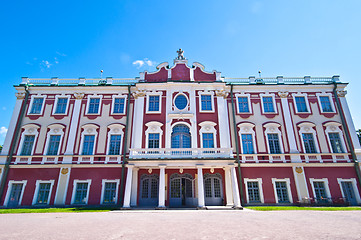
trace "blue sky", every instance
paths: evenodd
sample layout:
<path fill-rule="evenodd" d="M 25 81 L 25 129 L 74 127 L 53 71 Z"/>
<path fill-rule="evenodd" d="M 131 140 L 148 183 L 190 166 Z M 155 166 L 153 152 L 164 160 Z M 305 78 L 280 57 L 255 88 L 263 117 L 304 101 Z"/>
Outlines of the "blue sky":
<path fill-rule="evenodd" d="M 165 61 L 172 62 L 178 48 L 183 48 L 190 63 L 196 61 L 204 64 L 207 70 L 220 70 L 225 77 L 245 77 L 256 75 L 259 69 L 264 77 L 275 77 L 279 75 L 291 77 L 341 75 L 341 80 L 349 83 L 347 98 L 357 128 L 361 128 L 361 112 L 358 105 L 361 101 L 359 71 L 361 67 L 361 0 L 340 1 L 332 0 L 294 1 L 267 0 L 205 1 L 132 1 L 125 0 L 89 1 L 25 1 L 15 0 L 2 2 L 0 9 L 0 67 L 2 87 L 0 97 L 0 144 L 4 142 L 5 132 L 8 127 L 15 101 L 13 84 L 18 84 L 23 76 L 34 78 L 57 78 L 100 77 L 100 69 L 104 70 L 104 77 L 136 77 L 140 71 L 153 70 L 157 64 Z"/>

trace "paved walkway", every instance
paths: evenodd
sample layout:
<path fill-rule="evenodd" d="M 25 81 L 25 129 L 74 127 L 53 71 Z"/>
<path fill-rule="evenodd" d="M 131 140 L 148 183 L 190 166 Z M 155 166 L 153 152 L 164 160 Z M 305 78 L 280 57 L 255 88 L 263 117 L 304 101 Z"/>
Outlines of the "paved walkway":
<path fill-rule="evenodd" d="M 232 210 L 167 210 L 149 211 L 139 210 L 137 211 L 120 211 L 93 213 L 66 213 L 0 214 L 0 239 L 86 239 L 178 239 L 361 239 L 361 211 L 332 212 L 316 211 L 276 211 L 268 212 Z"/>

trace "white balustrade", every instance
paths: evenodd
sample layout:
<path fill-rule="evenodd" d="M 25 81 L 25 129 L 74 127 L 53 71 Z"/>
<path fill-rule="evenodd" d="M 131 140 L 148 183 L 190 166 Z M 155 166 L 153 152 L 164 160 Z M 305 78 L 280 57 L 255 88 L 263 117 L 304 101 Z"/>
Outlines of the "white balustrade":
<path fill-rule="evenodd" d="M 233 153 L 231 148 L 170 148 L 148 149 L 143 148 L 141 149 L 130 149 L 130 158 L 136 159 L 139 158 L 196 158 L 219 158 L 223 157 L 224 158 L 233 158 Z"/>

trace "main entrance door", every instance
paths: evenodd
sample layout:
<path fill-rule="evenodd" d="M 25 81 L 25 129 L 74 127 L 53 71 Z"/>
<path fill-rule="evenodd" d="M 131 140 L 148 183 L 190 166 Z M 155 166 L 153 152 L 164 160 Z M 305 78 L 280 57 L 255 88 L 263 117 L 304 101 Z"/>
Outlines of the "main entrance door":
<path fill-rule="evenodd" d="M 204 185 L 205 201 L 205 205 L 208 206 L 216 206 L 223 205 L 223 201 L 222 182 L 222 178 L 220 174 L 219 173 L 213 174 L 208 174 L 208 173 L 204 175 Z"/>
<path fill-rule="evenodd" d="M 157 206 L 158 204 L 158 192 L 159 186 L 158 184 L 159 180 L 159 176 L 156 174 L 149 175 L 147 174 L 143 174 L 140 179 L 140 192 L 139 205 L 142 206 Z"/>
<path fill-rule="evenodd" d="M 8 207 L 17 207 L 19 204 L 21 194 L 23 186 L 23 184 L 22 183 L 18 183 L 16 184 L 12 184 L 11 186 L 10 199 L 9 197 Z"/>
<path fill-rule="evenodd" d="M 186 174 L 180 175 L 176 173 L 171 175 L 170 180 L 170 195 L 169 199 L 170 199 L 169 203 L 170 207 L 191 207 L 196 206 L 193 191 L 194 193 L 194 181 L 193 177 L 189 174 Z"/>
<path fill-rule="evenodd" d="M 342 190 L 346 199 L 347 202 L 351 204 L 349 205 L 357 205 L 357 202 L 353 187 L 351 181 L 343 181 L 342 184 Z"/>

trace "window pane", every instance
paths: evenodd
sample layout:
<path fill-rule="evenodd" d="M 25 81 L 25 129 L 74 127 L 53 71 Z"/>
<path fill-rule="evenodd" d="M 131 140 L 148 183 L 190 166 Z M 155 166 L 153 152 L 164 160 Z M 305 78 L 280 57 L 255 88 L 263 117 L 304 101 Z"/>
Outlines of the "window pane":
<path fill-rule="evenodd" d="M 258 182 L 247 182 L 248 192 L 249 202 L 252 203 L 257 203 L 261 202 L 260 200 L 259 187 Z"/>
<path fill-rule="evenodd" d="M 95 136 L 93 135 L 84 135 L 84 139 L 83 146 L 82 155 L 91 155 L 93 154 L 94 142 Z"/>
<path fill-rule="evenodd" d="M 299 112 L 308 112 L 308 109 L 307 109 L 305 97 L 295 97 L 295 99 L 298 113 Z"/>
<path fill-rule="evenodd" d="M 30 113 L 33 114 L 40 114 L 41 112 L 43 101 L 45 99 L 41 98 L 34 98 L 32 105 L 32 107 Z"/>
<path fill-rule="evenodd" d="M 275 182 L 276 186 L 276 190 L 279 204 L 280 203 L 290 203 L 288 193 L 287 186 L 286 182 Z"/>
<path fill-rule="evenodd" d="M 181 94 L 177 96 L 175 100 L 175 105 L 179 110 L 183 110 L 186 107 L 188 103 L 187 98 L 183 95 Z"/>
<path fill-rule="evenodd" d="M 303 133 L 302 135 L 304 143 L 305 148 L 305 152 L 308 153 L 314 153 L 318 152 L 316 150 L 315 143 L 313 138 L 313 134 L 311 133 Z"/>
<path fill-rule="evenodd" d="M 115 98 L 114 101 L 114 109 L 113 113 L 124 113 L 124 108 L 125 98 Z"/>
<path fill-rule="evenodd" d="M 243 153 L 246 154 L 254 154 L 253 141 L 252 134 L 242 134 L 241 137 L 242 137 L 242 141 Z"/>
<path fill-rule="evenodd" d="M 328 201 L 326 193 L 326 188 L 325 190 L 324 182 L 314 182 L 315 197 L 318 202 L 326 202 Z"/>
<path fill-rule="evenodd" d="M 47 155 L 58 155 L 58 151 L 60 143 L 60 139 L 62 137 L 59 135 L 51 135 L 49 141 Z"/>
<path fill-rule="evenodd" d="M 238 102 L 239 112 L 244 112 L 248 113 L 249 111 L 248 97 L 238 97 Z"/>
<path fill-rule="evenodd" d="M 109 153 L 107 154 L 112 155 L 118 155 L 120 154 L 121 142 L 121 135 L 111 135 L 110 138 L 109 149 Z"/>
<path fill-rule="evenodd" d="M 263 102 L 264 112 L 266 113 L 271 112 L 275 112 L 273 102 L 273 98 L 271 97 L 263 97 Z"/>
<path fill-rule="evenodd" d="M 32 150 L 35 138 L 35 136 L 33 135 L 25 135 L 22 148 L 21 153 L 21 155 L 30 155 L 32 154 Z"/>
<path fill-rule="evenodd" d="M 329 137 L 333 153 L 344 153 L 344 150 L 342 146 L 341 140 L 339 134 L 340 133 L 329 133 Z"/>
<path fill-rule="evenodd" d="M 149 107 L 148 111 L 159 111 L 159 106 L 160 96 L 156 95 L 158 96 L 149 96 Z"/>
<path fill-rule="evenodd" d="M 116 201 L 116 189 L 117 183 L 115 182 L 106 182 L 104 188 L 105 186 L 104 192 L 103 203 L 108 204 L 115 203 Z"/>
<path fill-rule="evenodd" d="M 58 98 L 56 109 L 55 113 L 58 114 L 65 114 L 67 105 L 68 98 Z"/>
<path fill-rule="evenodd" d="M 330 99 L 328 96 L 320 96 L 320 100 L 322 108 L 322 111 L 325 112 L 333 112 L 333 110 L 331 106 Z"/>
<path fill-rule="evenodd" d="M 100 112 L 99 111 L 100 98 L 90 98 L 88 113 L 92 114 Z"/>
<path fill-rule="evenodd" d="M 39 189 L 38 193 L 37 202 L 35 203 L 40 204 L 49 204 L 48 202 L 50 190 L 51 184 L 49 183 L 40 183 L 39 185 Z"/>
<path fill-rule="evenodd" d="M 203 148 L 214 148 L 214 142 L 213 133 L 204 133 L 202 134 L 203 138 Z"/>
<path fill-rule="evenodd" d="M 201 95 L 201 110 L 204 111 L 212 111 L 212 106 L 211 97 L 213 96 L 209 95 Z"/>
<path fill-rule="evenodd" d="M 150 133 L 148 136 L 148 148 L 159 148 L 159 133 Z"/>
<path fill-rule="evenodd" d="M 77 183 L 76 188 L 75 198 L 74 203 L 79 204 L 86 204 L 87 196 L 88 183 Z"/>
<path fill-rule="evenodd" d="M 268 139 L 270 151 L 271 154 L 277 154 L 281 153 L 280 145 L 279 140 L 278 134 L 268 134 Z"/>

